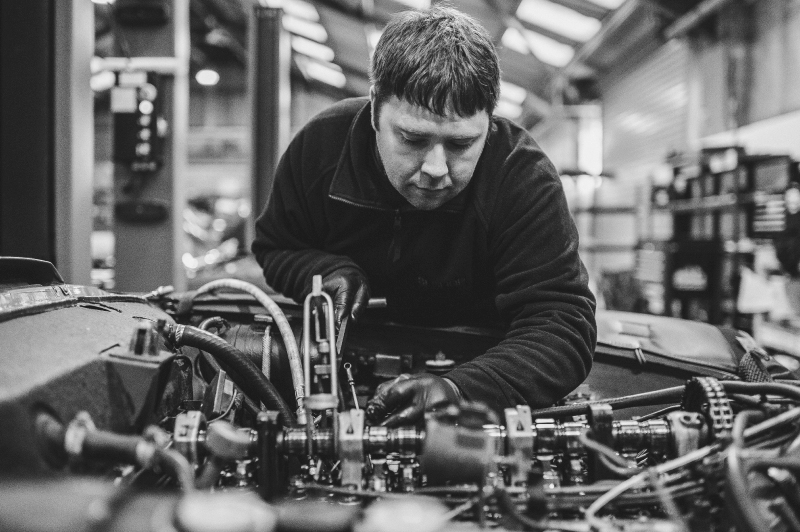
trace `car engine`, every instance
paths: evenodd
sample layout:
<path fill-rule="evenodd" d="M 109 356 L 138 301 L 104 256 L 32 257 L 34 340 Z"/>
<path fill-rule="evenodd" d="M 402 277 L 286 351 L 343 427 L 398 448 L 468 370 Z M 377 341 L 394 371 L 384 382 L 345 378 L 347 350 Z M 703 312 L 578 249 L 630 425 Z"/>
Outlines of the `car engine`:
<path fill-rule="evenodd" d="M 537 410 L 523 404 L 498 413 L 479 403 L 464 402 L 429 414 L 420 425 L 391 428 L 371 423 L 364 409 L 380 383 L 416 372 L 443 374 L 500 341 L 501 331 L 465 327 L 431 328 L 387 322 L 378 300 L 360 321 L 334 329 L 331 301 L 318 280 L 302 306 L 237 279 L 221 279 L 180 295 L 163 286 L 148 294 L 121 294 L 65 283 L 49 262 L 3 258 L 0 262 L 0 336 L 3 354 L 0 385 L 0 529 L 27 531 L 353 531 L 526 530 L 601 531 L 800 530 L 800 384 L 746 334 L 670 318 L 614 312 L 598 313 L 598 346 L 590 378 L 560 404 Z"/>

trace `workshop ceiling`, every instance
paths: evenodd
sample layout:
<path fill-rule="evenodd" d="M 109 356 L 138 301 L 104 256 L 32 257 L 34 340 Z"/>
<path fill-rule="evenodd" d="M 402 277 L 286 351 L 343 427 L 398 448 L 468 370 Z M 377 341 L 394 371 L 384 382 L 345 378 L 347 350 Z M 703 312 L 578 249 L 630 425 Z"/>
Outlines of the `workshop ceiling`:
<path fill-rule="evenodd" d="M 696 7 L 700 0 L 449 0 L 449 4 L 474 17 L 486 28 L 497 44 L 503 75 L 502 99 L 497 111 L 530 127 L 546 115 L 554 103 L 582 103 L 596 98 L 593 81 L 598 75 L 626 57 L 645 40 L 659 41 L 667 26 Z M 293 55 L 293 74 L 304 80 L 311 89 L 343 96 L 367 94 L 368 86 L 368 67 L 370 54 L 382 28 L 393 14 L 406 10 L 427 8 L 431 0 L 269 0 L 268 5 L 280 5 L 284 10 L 284 26 L 291 36 Z M 203 69 L 213 69 L 221 74 L 220 85 L 236 89 L 245 87 L 247 56 L 247 25 L 250 13 L 259 0 L 190 0 L 192 45 L 191 68 L 192 75 Z M 97 4 L 96 13 L 96 53 L 100 56 L 113 55 L 114 45 L 111 18 L 114 6 Z"/>

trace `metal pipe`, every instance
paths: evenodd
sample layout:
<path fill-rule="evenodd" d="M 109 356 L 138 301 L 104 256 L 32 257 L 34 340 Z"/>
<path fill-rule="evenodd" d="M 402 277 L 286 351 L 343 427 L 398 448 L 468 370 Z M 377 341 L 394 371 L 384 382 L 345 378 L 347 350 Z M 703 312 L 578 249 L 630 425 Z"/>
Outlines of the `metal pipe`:
<path fill-rule="evenodd" d="M 680 37 L 686 34 L 696 27 L 711 15 L 733 1 L 734 0 L 706 0 L 698 5 L 690 11 L 676 20 L 665 29 L 664 34 L 667 39 L 672 39 Z"/>

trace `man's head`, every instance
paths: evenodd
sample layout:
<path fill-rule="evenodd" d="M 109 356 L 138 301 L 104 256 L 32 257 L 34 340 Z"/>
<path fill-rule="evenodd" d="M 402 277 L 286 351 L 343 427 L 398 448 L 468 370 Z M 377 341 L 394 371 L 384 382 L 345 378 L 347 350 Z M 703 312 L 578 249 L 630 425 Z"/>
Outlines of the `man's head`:
<path fill-rule="evenodd" d="M 392 185 L 414 206 L 421 209 L 433 209 L 442 205 L 464 189 L 469 182 L 482 152 L 490 124 L 490 116 L 498 101 L 500 72 L 496 51 L 486 31 L 471 18 L 451 8 L 438 6 L 424 12 L 406 12 L 387 25 L 377 45 L 371 67 L 373 125 L 382 162 Z"/>

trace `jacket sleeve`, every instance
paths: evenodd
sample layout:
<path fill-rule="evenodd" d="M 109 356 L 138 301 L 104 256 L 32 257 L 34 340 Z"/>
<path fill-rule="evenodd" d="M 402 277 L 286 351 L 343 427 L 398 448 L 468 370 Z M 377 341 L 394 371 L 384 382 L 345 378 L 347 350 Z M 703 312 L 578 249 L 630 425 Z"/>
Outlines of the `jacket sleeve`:
<path fill-rule="evenodd" d="M 578 255 L 578 233 L 568 209 L 559 176 L 549 160 L 537 149 L 539 157 L 530 163 L 530 153 L 508 168 L 496 190 L 500 191 L 494 204 L 485 215 L 496 282 L 496 306 L 509 327 L 503 341 L 484 354 L 448 373 L 447 377 L 457 384 L 467 399 L 482 401 L 497 411 L 519 404 L 527 404 L 534 408 L 549 406 L 564 397 L 585 379 L 591 367 L 596 338 L 595 299 L 588 287 L 588 274 Z"/>
<path fill-rule="evenodd" d="M 279 161 L 268 205 L 255 222 L 256 235 L 251 248 L 263 270 L 267 285 L 300 303 L 311 290 L 313 276 L 318 274 L 323 276 L 342 267 L 360 268 L 348 257 L 325 252 L 323 246 L 326 227 L 324 211 L 323 170 L 312 165 L 318 157 L 303 157 L 303 152 L 313 146 L 308 145 L 307 132 L 301 131 L 293 140 Z"/>

